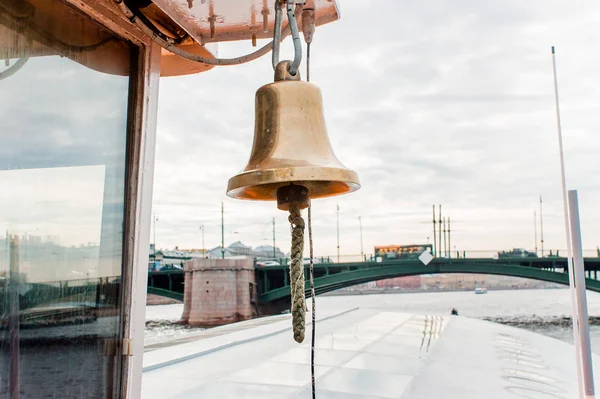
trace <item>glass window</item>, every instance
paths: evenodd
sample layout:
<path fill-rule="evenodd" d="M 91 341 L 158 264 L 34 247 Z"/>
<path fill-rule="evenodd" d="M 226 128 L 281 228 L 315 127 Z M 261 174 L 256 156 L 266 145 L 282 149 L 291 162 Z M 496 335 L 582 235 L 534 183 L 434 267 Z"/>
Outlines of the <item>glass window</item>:
<path fill-rule="evenodd" d="M 122 261 L 125 174 L 130 47 L 87 18 L 82 17 L 62 1 L 41 0 L 28 2 L 0 0 L 0 398 L 110 398 L 118 391 L 119 358 L 115 356 L 115 345 L 120 336 L 120 288 Z"/>

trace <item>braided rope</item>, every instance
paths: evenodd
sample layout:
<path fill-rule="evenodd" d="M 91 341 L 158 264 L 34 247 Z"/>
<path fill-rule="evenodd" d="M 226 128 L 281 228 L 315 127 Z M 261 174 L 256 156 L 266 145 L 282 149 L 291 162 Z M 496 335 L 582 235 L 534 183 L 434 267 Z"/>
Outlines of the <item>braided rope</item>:
<path fill-rule="evenodd" d="M 291 225 L 292 242 L 291 251 L 290 278 L 292 323 L 295 342 L 302 343 L 305 336 L 305 321 L 306 313 L 305 290 L 305 281 L 303 260 L 304 244 L 304 233 L 305 223 L 301 216 L 300 211 L 297 206 L 291 206 L 289 210 L 290 214 L 288 219 Z"/>
<path fill-rule="evenodd" d="M 311 347 L 311 376 L 312 394 L 312 398 L 315 399 L 316 395 L 315 368 L 315 348 L 316 326 L 316 309 L 315 298 L 314 275 L 314 269 L 313 258 L 314 260 L 313 248 L 312 229 L 311 204 L 309 204 L 308 211 L 308 222 L 309 242 L 310 264 L 309 272 L 310 290 L 311 288 L 312 322 Z"/>

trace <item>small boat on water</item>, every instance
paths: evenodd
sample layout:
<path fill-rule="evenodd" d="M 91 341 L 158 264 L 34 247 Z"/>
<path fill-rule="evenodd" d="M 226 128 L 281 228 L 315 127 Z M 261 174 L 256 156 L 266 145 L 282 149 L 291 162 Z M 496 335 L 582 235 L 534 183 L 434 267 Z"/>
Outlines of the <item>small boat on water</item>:
<path fill-rule="evenodd" d="M 476 287 L 474 292 L 476 293 L 474 294 L 487 294 L 488 290 L 485 288 Z"/>

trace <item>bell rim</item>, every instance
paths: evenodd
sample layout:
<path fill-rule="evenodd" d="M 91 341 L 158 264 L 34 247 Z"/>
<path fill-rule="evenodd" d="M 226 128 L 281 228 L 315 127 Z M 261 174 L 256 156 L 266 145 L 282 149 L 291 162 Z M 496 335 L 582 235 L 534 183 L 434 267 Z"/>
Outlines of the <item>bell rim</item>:
<path fill-rule="evenodd" d="M 316 166 L 306 166 L 304 167 L 294 167 L 244 171 L 229 179 L 226 195 L 231 198 L 262 201 L 275 201 L 277 188 L 292 184 L 309 186 L 309 195 L 310 199 L 330 197 L 346 194 L 359 190 L 361 186 L 358 175 L 355 171 L 344 168 Z M 259 188 L 272 192 L 268 195 L 264 195 L 259 198 L 248 195 L 248 188 Z M 323 189 L 334 187 L 338 190 L 329 192 Z"/>

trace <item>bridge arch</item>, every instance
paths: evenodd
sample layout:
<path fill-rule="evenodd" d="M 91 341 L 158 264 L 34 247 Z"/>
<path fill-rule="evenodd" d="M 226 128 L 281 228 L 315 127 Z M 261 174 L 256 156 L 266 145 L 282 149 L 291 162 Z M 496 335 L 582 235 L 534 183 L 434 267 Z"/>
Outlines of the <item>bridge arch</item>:
<path fill-rule="evenodd" d="M 569 286 L 569 277 L 567 273 L 544 270 L 539 268 L 494 262 L 469 263 L 470 262 L 433 262 L 428 267 L 419 262 L 410 262 L 394 264 L 388 264 L 382 263 L 380 267 L 371 267 L 341 272 L 315 278 L 315 291 L 318 295 L 359 284 L 391 278 L 430 274 L 479 274 L 500 275 L 525 278 L 561 284 Z M 262 294 L 259 299 L 261 303 L 289 300 L 290 294 L 289 285 L 268 291 Z M 586 278 L 586 289 L 596 292 L 600 292 L 600 281 Z M 306 296 L 310 295 L 310 286 L 307 278 L 305 289 Z"/>

